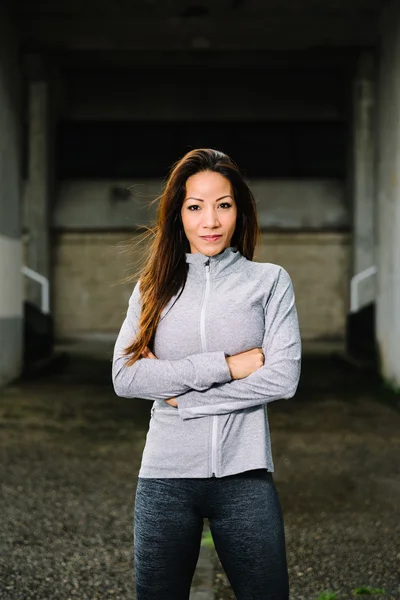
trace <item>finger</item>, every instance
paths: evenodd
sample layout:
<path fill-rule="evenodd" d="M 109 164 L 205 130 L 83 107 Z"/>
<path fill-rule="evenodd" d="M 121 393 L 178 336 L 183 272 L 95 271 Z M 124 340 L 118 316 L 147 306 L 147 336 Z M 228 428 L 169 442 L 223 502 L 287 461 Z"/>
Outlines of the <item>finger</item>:
<path fill-rule="evenodd" d="M 143 357 L 146 358 L 156 359 L 157 357 L 150 351 L 144 351 L 142 354 Z"/>

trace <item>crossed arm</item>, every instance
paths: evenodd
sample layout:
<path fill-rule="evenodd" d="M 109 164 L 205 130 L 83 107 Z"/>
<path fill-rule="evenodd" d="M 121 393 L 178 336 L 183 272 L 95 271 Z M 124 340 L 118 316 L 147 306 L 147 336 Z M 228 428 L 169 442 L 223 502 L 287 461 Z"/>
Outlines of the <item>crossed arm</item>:
<path fill-rule="evenodd" d="M 224 352 L 203 353 L 190 356 L 179 361 L 166 361 L 150 358 L 139 359 L 133 367 L 125 368 L 118 356 L 118 348 L 132 339 L 134 319 L 129 320 L 129 311 L 116 344 L 113 366 L 113 379 L 117 394 L 127 397 L 143 397 L 155 400 L 166 400 L 176 397 L 180 417 L 184 420 L 209 415 L 223 414 L 267 403 L 279 399 L 292 397 L 296 391 L 300 375 L 301 363 L 301 342 L 293 288 L 290 277 L 284 269 L 280 268 L 274 288 L 265 307 L 265 331 L 262 346 L 265 358 L 264 365 L 248 376 L 239 380 L 232 380 Z M 147 381 L 151 381 L 151 391 L 138 384 L 147 371 Z M 134 366 L 142 364 L 142 371 Z M 163 379 L 162 383 L 153 377 Z M 170 385 L 166 389 L 165 381 Z"/>
<path fill-rule="evenodd" d="M 112 370 L 112 378 L 115 392 L 119 396 L 130 398 L 139 398 L 157 401 L 164 401 L 190 390 L 203 391 L 210 388 L 213 384 L 224 383 L 232 380 L 231 375 L 226 359 L 226 354 L 222 351 L 199 353 L 190 355 L 183 359 L 175 360 L 155 360 L 151 358 L 140 358 L 131 366 L 126 365 L 128 358 L 123 355 L 124 348 L 131 344 L 138 332 L 138 326 L 140 309 L 139 302 L 139 281 L 135 287 L 131 296 L 126 316 L 121 328 L 114 347 Z"/>

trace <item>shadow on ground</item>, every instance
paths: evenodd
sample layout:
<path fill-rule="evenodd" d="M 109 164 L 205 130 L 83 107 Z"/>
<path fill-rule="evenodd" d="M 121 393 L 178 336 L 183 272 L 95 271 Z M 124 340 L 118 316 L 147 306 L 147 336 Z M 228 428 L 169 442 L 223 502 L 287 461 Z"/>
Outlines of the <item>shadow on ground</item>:
<path fill-rule="evenodd" d="M 111 362 L 106 352 L 65 353 L 50 371 L 14 384 L 2 392 L 0 398 L 0 507 L 2 518 L 2 533 L 0 539 L 0 596 L 3 600 L 134 599 L 133 561 L 133 508 L 136 480 L 148 425 L 150 405 L 148 401 L 119 399 L 113 392 L 110 375 Z M 399 474 L 400 414 L 396 397 L 381 386 L 373 374 L 355 370 L 337 358 L 311 357 L 304 360 L 301 384 L 296 398 L 272 403 L 269 408 L 275 469 L 274 476 L 284 511 L 292 600 L 314 600 L 323 589 L 338 590 L 341 598 L 348 598 L 353 587 L 364 585 L 385 588 L 387 598 L 400 598 L 398 569 L 400 554 L 399 517 L 400 481 Z M 234 598 L 224 575 L 220 569 L 215 580 L 216 598 Z"/>

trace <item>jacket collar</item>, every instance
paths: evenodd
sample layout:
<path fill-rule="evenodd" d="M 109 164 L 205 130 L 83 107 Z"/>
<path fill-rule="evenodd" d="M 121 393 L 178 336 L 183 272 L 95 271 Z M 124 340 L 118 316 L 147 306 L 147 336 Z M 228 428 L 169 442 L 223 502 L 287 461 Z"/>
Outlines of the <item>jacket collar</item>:
<path fill-rule="evenodd" d="M 211 256 L 206 255 L 200 252 L 192 253 L 186 253 L 186 261 L 188 264 L 188 276 L 193 276 L 199 278 L 205 278 L 206 264 L 210 260 L 210 278 L 214 278 L 227 275 L 231 270 L 235 270 L 241 260 L 245 260 L 245 257 L 237 250 L 230 245 L 217 255 Z"/>

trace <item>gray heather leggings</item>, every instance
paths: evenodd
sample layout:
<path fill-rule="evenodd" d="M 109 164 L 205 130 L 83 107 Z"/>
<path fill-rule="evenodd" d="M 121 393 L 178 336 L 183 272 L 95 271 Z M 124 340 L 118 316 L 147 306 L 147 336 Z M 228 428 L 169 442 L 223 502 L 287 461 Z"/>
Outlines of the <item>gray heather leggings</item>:
<path fill-rule="evenodd" d="M 211 531 L 217 553 L 234 592 L 238 600 L 289 600 L 289 590 L 283 518 L 280 502 L 271 473 L 264 469 L 258 469 L 220 478 L 138 478 L 134 514 L 134 558 L 135 564 L 137 600 L 188 600 L 192 581 L 199 553 L 204 518 L 209 519 Z"/>

